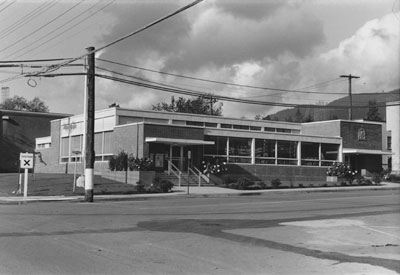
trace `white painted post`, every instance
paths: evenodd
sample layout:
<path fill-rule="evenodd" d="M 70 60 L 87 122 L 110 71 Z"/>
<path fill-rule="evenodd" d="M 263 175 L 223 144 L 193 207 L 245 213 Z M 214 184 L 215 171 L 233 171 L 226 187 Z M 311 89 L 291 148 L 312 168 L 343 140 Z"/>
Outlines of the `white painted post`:
<path fill-rule="evenodd" d="M 28 198 L 27 197 L 28 187 L 28 170 L 27 168 L 23 169 L 25 170 L 24 173 L 24 199 Z"/>

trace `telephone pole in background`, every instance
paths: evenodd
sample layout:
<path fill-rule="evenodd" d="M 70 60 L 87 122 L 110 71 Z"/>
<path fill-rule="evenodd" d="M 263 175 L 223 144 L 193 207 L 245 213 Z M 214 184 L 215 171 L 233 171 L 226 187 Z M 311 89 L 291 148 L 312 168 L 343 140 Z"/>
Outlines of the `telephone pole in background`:
<path fill-rule="evenodd" d="M 349 82 L 349 120 L 352 120 L 352 87 L 351 82 L 352 78 L 361 78 L 358 76 L 353 76 L 350 74 L 348 75 L 340 75 L 340 77 L 348 78 Z"/>
<path fill-rule="evenodd" d="M 90 53 L 87 57 L 87 61 L 86 90 L 86 109 L 87 113 L 86 117 L 87 119 L 85 132 L 86 130 L 85 164 L 85 202 L 93 202 L 94 172 L 94 162 L 95 158 L 94 145 L 94 127 L 95 105 L 95 58 L 94 47 L 90 47 L 86 49 Z"/>

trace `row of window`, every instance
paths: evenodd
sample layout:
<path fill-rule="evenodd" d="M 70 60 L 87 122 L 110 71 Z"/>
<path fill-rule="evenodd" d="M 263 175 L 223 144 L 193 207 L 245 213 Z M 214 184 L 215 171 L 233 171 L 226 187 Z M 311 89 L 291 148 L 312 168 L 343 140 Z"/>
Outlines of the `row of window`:
<path fill-rule="evenodd" d="M 77 162 L 81 161 L 82 152 L 83 148 L 83 135 L 75 135 L 77 136 L 65 137 L 61 137 L 61 162 Z M 112 133 L 111 131 L 105 132 L 95 133 L 94 138 L 95 161 L 108 161 L 113 154 L 112 147 L 111 149 L 112 141 L 111 139 Z"/>
<path fill-rule="evenodd" d="M 273 140 L 267 139 L 254 139 L 254 157 L 252 154 L 252 138 L 247 138 L 212 136 L 205 136 L 205 140 L 210 141 L 214 141 L 215 145 L 209 145 L 204 147 L 204 156 L 209 157 L 216 157 L 221 158 L 230 163 L 251 163 L 253 157 L 256 164 L 273 164 L 298 165 L 298 141 Z M 314 166 L 321 166 L 330 165 L 333 161 L 337 161 L 338 155 L 339 145 L 335 144 L 316 143 L 308 142 L 302 142 L 300 146 L 301 161 L 301 165 Z"/>
<path fill-rule="evenodd" d="M 239 125 L 233 124 L 225 124 L 221 123 L 219 128 L 226 129 L 234 129 L 241 130 L 260 131 L 275 132 L 288 133 L 296 133 L 300 132 L 298 130 L 283 128 L 262 127 L 260 126 Z M 186 121 L 186 125 L 191 126 L 208 127 L 215 128 L 219 127 L 217 123 L 204 122 L 192 121 Z"/>

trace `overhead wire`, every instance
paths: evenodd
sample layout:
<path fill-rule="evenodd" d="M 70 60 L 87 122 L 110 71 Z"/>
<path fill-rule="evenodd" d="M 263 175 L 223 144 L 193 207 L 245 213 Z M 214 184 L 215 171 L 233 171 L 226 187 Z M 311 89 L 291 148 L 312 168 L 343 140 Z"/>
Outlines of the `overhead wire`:
<path fill-rule="evenodd" d="M 13 46 L 30 37 L 34 34 L 46 27 L 57 20 L 62 17 L 69 12 L 75 8 L 83 2 L 85 0 L 80 0 L 82 1 L 78 2 L 74 5 L 55 17 L 49 21 L 32 32 L 16 41 L 10 45 L 2 49 L 0 49 L 0 53 L 3 52 Z"/>
<path fill-rule="evenodd" d="M 0 31 L 0 39 L 1 39 L 15 32 L 22 27 L 32 21 L 32 18 L 36 19 L 37 18 L 43 13 L 52 7 L 57 4 L 55 0 L 51 0 L 53 1 L 48 1 L 43 3 L 39 6 L 22 17 L 4 29 Z"/>
<path fill-rule="evenodd" d="M 325 93 L 308 91 L 296 90 L 284 89 L 265 87 L 260 86 L 248 85 L 233 83 L 207 79 L 190 76 L 182 75 L 180 74 L 170 73 L 162 71 L 145 68 L 132 65 L 129 65 L 118 62 L 97 58 L 95 59 L 97 60 L 109 63 L 123 66 L 133 68 L 140 70 L 152 72 L 166 75 L 178 77 L 193 80 L 212 83 L 239 87 L 244 88 L 248 88 L 266 90 L 284 92 L 308 93 L 313 94 L 313 93 L 322 94 L 332 94 L 336 95 L 341 94 L 346 94 L 344 93 Z"/>
<path fill-rule="evenodd" d="M 348 106 L 319 105 L 297 104 L 281 102 L 254 101 L 254 100 L 241 99 L 227 96 L 213 95 L 213 98 L 220 100 L 241 103 L 257 105 L 287 107 L 317 108 L 343 109 L 348 109 Z M 192 96 L 209 97 L 211 93 L 203 93 L 195 92 L 187 90 L 179 89 L 175 89 L 163 86 L 151 84 L 125 79 L 100 74 L 96 74 L 96 76 L 102 78 L 133 85 L 151 89 L 159 90 L 161 91 L 180 94 L 188 95 Z M 357 108 L 368 108 L 370 107 L 365 105 L 363 106 L 357 106 Z"/>
<path fill-rule="evenodd" d="M 98 52 L 107 48 L 128 38 L 137 34 L 174 16 L 196 5 L 205 0 L 196 0 L 183 7 L 156 20 L 138 29 L 119 38 L 106 44 L 101 47 L 94 50 L 86 53 L 69 61 L 64 62 L 48 68 L 47 71 L 54 71 L 70 63 L 83 58 L 91 54 Z M 38 72 L 38 74 L 42 73 L 43 72 Z"/>
<path fill-rule="evenodd" d="M 163 85 L 163 86 L 175 89 L 183 89 L 182 87 L 180 87 L 172 85 L 154 81 L 152 81 L 148 79 L 140 77 L 129 75 L 123 73 L 108 69 L 97 66 L 96 67 L 96 68 L 101 70 L 106 71 L 110 73 L 122 76 L 146 82 L 159 85 Z M 200 93 L 206 93 L 190 89 L 185 88 L 183 88 L 188 91 Z M 248 96 L 244 97 L 236 97 L 236 99 L 249 98 L 254 98 L 251 96 Z M 279 94 L 277 94 L 275 94 L 270 96 L 274 97 L 272 96 L 277 95 Z M 283 96 L 279 96 L 279 98 L 285 97 Z M 307 101 L 311 101 L 310 99 L 306 99 Z M 205 92 L 209 94 L 211 92 Z M 270 95 L 266 95 L 264 96 L 268 96 Z"/>
<path fill-rule="evenodd" d="M 16 0 L 13 1 L 6 6 L 0 10 L 0 13 L 7 9 L 8 8 L 16 2 Z"/>
<path fill-rule="evenodd" d="M 70 30 L 81 24 L 85 21 L 96 15 L 98 13 L 114 3 L 115 1 L 116 0 L 111 0 L 113 1 L 107 3 L 107 4 L 95 11 L 91 13 L 74 24 L 70 26 L 61 32 L 51 37 L 35 47 L 17 55 L 16 58 L 18 58 L 32 52 L 33 51 L 50 42 L 64 34 Z M 41 37 L 35 41 L 35 42 L 28 45 L 23 48 L 18 50 L 6 57 L 4 58 L 8 58 L 13 55 L 27 48 L 32 47 L 32 45 L 36 43 L 57 31 L 65 27 L 79 17 L 83 15 L 92 9 L 96 6 L 101 4 L 101 2 L 97 2 L 74 17 L 72 18 L 60 28 L 57 28 Z M 52 47 L 47 47 L 41 51 L 44 51 L 55 46 L 55 45 L 50 46 Z M 62 39 L 58 44 L 62 42 L 67 39 L 66 37 L 63 41 Z M 74 33 L 75 36 L 78 33 Z"/>

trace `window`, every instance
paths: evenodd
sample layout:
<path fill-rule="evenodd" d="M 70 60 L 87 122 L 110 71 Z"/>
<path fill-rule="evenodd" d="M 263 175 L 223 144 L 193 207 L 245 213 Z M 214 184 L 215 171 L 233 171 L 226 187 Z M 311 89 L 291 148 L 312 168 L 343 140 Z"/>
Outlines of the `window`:
<path fill-rule="evenodd" d="M 218 124 L 216 123 L 205 122 L 205 127 L 208 127 L 217 128 Z"/>
<path fill-rule="evenodd" d="M 257 139 L 255 141 L 255 163 L 258 164 L 275 164 L 276 157 L 275 154 L 275 146 L 276 142 L 275 140 Z"/>
<path fill-rule="evenodd" d="M 249 126 L 245 125 L 233 125 L 233 129 L 245 130 L 249 130 Z"/>
<path fill-rule="evenodd" d="M 112 145 L 112 133 L 111 131 L 109 132 L 104 132 L 104 143 L 103 154 L 113 154 Z"/>
<path fill-rule="evenodd" d="M 94 138 L 94 150 L 96 155 L 101 155 L 103 150 L 102 151 L 103 145 L 103 133 L 95 133 Z"/>
<path fill-rule="evenodd" d="M 389 136 L 387 138 L 387 150 L 392 150 L 392 138 L 393 137 Z"/>
<path fill-rule="evenodd" d="M 229 140 L 229 155 L 232 156 L 251 156 L 251 139 L 245 138 L 238 138 L 230 137 Z"/>
<path fill-rule="evenodd" d="M 338 160 L 339 149 L 339 145 L 337 144 L 326 144 L 322 143 L 321 146 L 321 166 L 328 166 L 332 165 L 333 162 Z"/>
<path fill-rule="evenodd" d="M 77 151 L 81 152 L 82 150 L 82 135 L 77 135 L 79 136 L 72 136 L 71 139 L 71 156 L 74 151 L 77 152 Z"/>
<path fill-rule="evenodd" d="M 203 138 L 207 141 L 214 141 L 214 145 L 205 145 L 204 148 L 204 154 L 207 155 L 212 155 L 216 156 L 217 155 L 222 156 L 226 156 L 227 154 L 227 137 L 213 136 L 206 136 Z"/>
<path fill-rule="evenodd" d="M 255 131 L 261 131 L 261 128 L 263 127 L 257 126 L 250 126 L 250 130 Z"/>
<path fill-rule="evenodd" d="M 230 129 L 232 128 L 232 125 L 230 124 L 221 124 L 221 128 Z"/>
<path fill-rule="evenodd" d="M 204 123 L 203 122 L 191 121 L 186 121 L 186 125 L 191 126 L 199 126 L 204 127 Z"/>
<path fill-rule="evenodd" d="M 228 162 L 233 163 L 251 163 L 251 139 L 247 138 L 242 138 L 230 137 L 229 140 L 229 155 Z"/>
<path fill-rule="evenodd" d="M 297 165 L 297 142 L 293 141 L 277 141 L 277 148 L 278 148 L 277 152 L 278 158 L 277 162 L 278 164 L 291 165 Z"/>
<path fill-rule="evenodd" d="M 301 163 L 302 165 L 311 166 L 319 166 L 319 143 L 303 142 L 301 144 L 301 156 L 302 160 Z"/>
<path fill-rule="evenodd" d="M 64 137 L 62 138 L 61 139 L 61 156 L 64 157 L 68 157 L 69 155 L 69 137 Z"/>
<path fill-rule="evenodd" d="M 277 128 L 277 130 L 276 128 L 277 132 L 286 133 L 291 133 L 292 132 L 291 129 Z"/>
<path fill-rule="evenodd" d="M 264 131 L 271 132 L 275 132 L 276 130 L 276 128 L 266 127 L 264 127 Z"/>

